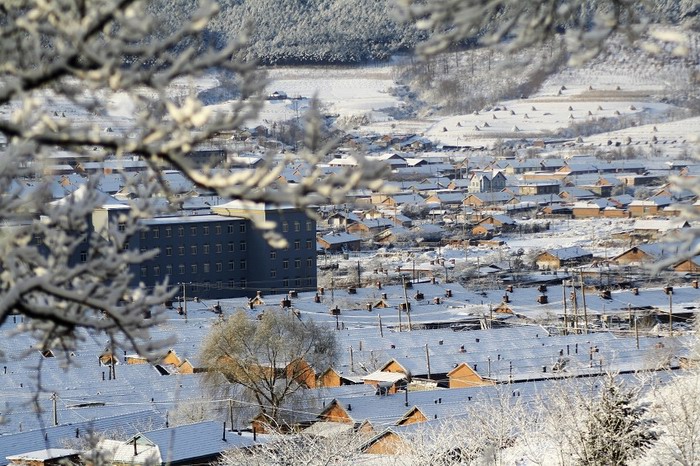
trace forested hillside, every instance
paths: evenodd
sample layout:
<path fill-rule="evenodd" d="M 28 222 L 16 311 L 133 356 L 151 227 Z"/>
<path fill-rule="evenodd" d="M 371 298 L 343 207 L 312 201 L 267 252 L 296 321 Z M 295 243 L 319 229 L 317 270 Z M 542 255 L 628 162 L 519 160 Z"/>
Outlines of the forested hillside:
<path fill-rule="evenodd" d="M 247 24 L 251 27 L 249 57 L 265 64 L 355 63 L 386 58 L 398 51 L 412 49 L 419 37 L 414 27 L 400 20 L 395 0 L 220 0 L 220 12 L 203 36 L 211 44 L 217 45 L 240 36 Z M 151 5 L 163 20 L 166 29 L 183 19 L 196 8 L 196 1 L 178 1 L 160 0 Z"/>

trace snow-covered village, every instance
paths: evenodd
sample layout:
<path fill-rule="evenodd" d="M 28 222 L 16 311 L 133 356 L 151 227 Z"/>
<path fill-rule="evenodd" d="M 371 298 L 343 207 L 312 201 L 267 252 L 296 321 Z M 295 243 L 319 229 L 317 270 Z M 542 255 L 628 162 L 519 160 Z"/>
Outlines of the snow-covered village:
<path fill-rule="evenodd" d="M 700 343 L 697 339 L 700 288 L 700 8 L 694 0 L 636 1 L 356 0 L 175 2 L 12 0 L 0 10 L 0 465 L 504 465 L 700 465 Z"/>

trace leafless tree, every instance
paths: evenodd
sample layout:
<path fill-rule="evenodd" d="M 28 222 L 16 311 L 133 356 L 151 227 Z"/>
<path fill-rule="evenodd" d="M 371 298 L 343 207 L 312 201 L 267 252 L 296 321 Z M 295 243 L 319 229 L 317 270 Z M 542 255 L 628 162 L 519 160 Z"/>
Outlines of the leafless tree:
<path fill-rule="evenodd" d="M 298 392 L 315 384 L 315 374 L 331 366 L 337 354 L 335 336 L 330 330 L 310 321 L 303 321 L 290 311 L 266 309 L 259 320 L 252 320 L 242 311 L 215 325 L 203 344 L 201 357 L 209 371 L 222 374 L 232 383 L 241 385 L 252 396 L 260 410 L 272 422 L 281 424 L 286 420 L 284 405 Z"/>
<path fill-rule="evenodd" d="M 246 464 L 253 466 L 272 465 L 280 465 L 291 466 L 296 465 L 319 466 L 331 464 L 352 464 L 357 462 L 361 456 L 360 448 L 367 439 L 366 435 L 355 432 L 351 429 L 340 432 L 336 432 L 332 435 L 312 435 L 304 433 L 292 435 L 273 434 L 266 444 L 257 447 L 248 451 L 236 449 L 225 452 L 219 464 L 220 466 Z"/>
<path fill-rule="evenodd" d="M 673 379 L 669 383 L 652 391 L 648 397 L 652 404 L 651 413 L 658 421 L 660 434 L 658 442 L 649 452 L 643 460 L 643 464 L 668 465 L 688 465 L 697 464 L 700 460 L 700 402 L 697 395 L 700 391 L 700 377 L 697 372 L 693 371 Z"/>

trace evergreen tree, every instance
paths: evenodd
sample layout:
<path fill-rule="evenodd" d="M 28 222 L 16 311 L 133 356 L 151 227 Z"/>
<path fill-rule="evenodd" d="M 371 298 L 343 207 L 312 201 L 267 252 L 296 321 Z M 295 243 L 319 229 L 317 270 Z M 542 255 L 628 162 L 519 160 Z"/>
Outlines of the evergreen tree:
<path fill-rule="evenodd" d="M 653 429 L 655 422 L 646 416 L 647 406 L 639 402 L 636 391 L 626 389 L 611 376 L 607 378 L 598 398 L 591 403 L 585 429 L 582 433 L 578 464 L 590 466 L 626 465 L 631 460 L 639 456 L 655 442 L 657 435 Z"/>

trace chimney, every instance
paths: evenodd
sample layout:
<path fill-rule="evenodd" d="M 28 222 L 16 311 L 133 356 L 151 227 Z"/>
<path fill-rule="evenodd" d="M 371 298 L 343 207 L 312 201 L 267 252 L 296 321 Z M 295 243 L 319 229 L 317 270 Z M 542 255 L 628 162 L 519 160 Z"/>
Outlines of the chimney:
<path fill-rule="evenodd" d="M 537 298 L 537 302 L 540 304 L 547 304 L 548 302 L 548 298 L 546 294 L 542 294 Z"/>
<path fill-rule="evenodd" d="M 387 293 L 383 293 L 382 292 L 381 297 L 383 300 L 387 300 L 388 299 L 387 297 Z"/>
<path fill-rule="evenodd" d="M 513 287 L 512 285 L 508 285 L 506 288 L 506 291 L 512 293 L 513 291 Z"/>
<path fill-rule="evenodd" d="M 258 298 L 262 298 L 262 292 L 263 291 L 259 290 L 257 292 L 256 290 L 256 295 Z"/>
<path fill-rule="evenodd" d="M 673 294 L 673 287 L 671 286 L 666 286 L 664 289 L 665 294 L 669 295 Z"/>
<path fill-rule="evenodd" d="M 325 291 L 325 288 L 324 287 L 320 287 L 319 286 L 318 291 L 320 294 L 320 295 L 324 295 Z"/>
<path fill-rule="evenodd" d="M 697 280 L 693 280 L 691 284 L 694 289 L 698 289 L 699 287 L 699 281 Z"/>
<path fill-rule="evenodd" d="M 633 287 L 635 288 L 632 288 L 632 292 L 634 296 L 639 295 L 639 289 L 637 287 Z"/>
<path fill-rule="evenodd" d="M 382 285 L 380 281 L 377 281 L 376 283 L 377 289 L 381 289 L 380 290 L 382 289 Z"/>
<path fill-rule="evenodd" d="M 439 305 L 441 302 L 440 297 L 434 297 L 434 304 L 435 304 Z"/>
<path fill-rule="evenodd" d="M 321 301 L 320 295 L 317 292 L 314 298 L 314 302 L 316 303 L 320 303 Z"/>
<path fill-rule="evenodd" d="M 446 289 L 445 293 L 445 297 L 450 298 L 452 297 L 452 290 L 450 289 Z"/>
<path fill-rule="evenodd" d="M 356 288 L 354 287 L 348 287 L 347 290 L 348 294 L 356 294 Z"/>
<path fill-rule="evenodd" d="M 222 440 L 225 441 L 226 441 L 226 423 L 224 420 L 223 425 L 223 429 Z"/>
<path fill-rule="evenodd" d="M 420 291 L 415 294 L 415 298 L 416 300 L 420 300 L 424 299 L 424 294 Z"/>
<path fill-rule="evenodd" d="M 466 351 L 464 345 L 461 345 L 459 349 L 460 354 L 461 353 L 464 353 Z"/>
<path fill-rule="evenodd" d="M 373 307 L 372 303 L 367 303 L 367 309 L 370 313 L 371 312 Z"/>
<path fill-rule="evenodd" d="M 505 303 L 509 303 L 509 296 L 507 293 L 503 295 L 503 302 Z"/>

